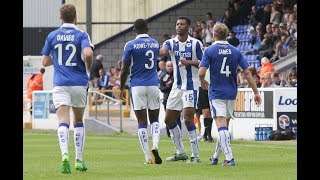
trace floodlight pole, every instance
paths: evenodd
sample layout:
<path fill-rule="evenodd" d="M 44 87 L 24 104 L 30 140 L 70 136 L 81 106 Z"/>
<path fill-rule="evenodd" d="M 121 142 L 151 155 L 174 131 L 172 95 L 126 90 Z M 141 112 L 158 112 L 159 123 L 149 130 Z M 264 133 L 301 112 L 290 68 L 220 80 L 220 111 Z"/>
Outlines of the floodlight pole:
<path fill-rule="evenodd" d="M 86 31 L 91 39 L 92 39 L 92 0 L 87 0 L 86 3 Z"/>

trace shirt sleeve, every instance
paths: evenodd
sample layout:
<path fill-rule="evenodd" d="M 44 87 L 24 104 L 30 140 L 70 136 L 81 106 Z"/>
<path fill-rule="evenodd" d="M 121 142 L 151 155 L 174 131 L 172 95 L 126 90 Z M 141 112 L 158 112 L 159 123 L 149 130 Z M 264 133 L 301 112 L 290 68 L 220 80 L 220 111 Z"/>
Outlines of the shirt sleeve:
<path fill-rule="evenodd" d="M 203 44 L 199 41 L 197 41 L 196 46 L 196 53 L 198 60 L 201 60 L 203 55 L 203 50 L 202 52 Z"/>
<path fill-rule="evenodd" d="M 170 43 L 170 42 L 171 41 L 167 40 L 163 43 L 163 47 L 169 50 L 172 50 Z"/>
<path fill-rule="evenodd" d="M 92 43 L 91 42 L 89 35 L 88 36 L 87 32 L 83 32 L 83 38 L 81 44 L 81 48 L 83 49 L 87 47 L 92 47 L 93 48 L 94 47 Z"/>
<path fill-rule="evenodd" d="M 124 62 L 129 62 L 131 61 L 131 57 L 133 46 L 132 47 L 131 43 L 127 42 L 124 47 L 124 53 L 122 59 Z"/>
<path fill-rule="evenodd" d="M 52 50 L 51 41 L 51 34 L 49 34 L 46 39 L 44 47 L 42 49 L 41 54 L 44 55 L 49 56 Z"/>
<path fill-rule="evenodd" d="M 201 61 L 199 65 L 199 67 L 204 67 L 208 68 L 210 63 L 209 64 L 210 61 L 209 56 L 207 50 L 205 50 L 202 57 Z"/>

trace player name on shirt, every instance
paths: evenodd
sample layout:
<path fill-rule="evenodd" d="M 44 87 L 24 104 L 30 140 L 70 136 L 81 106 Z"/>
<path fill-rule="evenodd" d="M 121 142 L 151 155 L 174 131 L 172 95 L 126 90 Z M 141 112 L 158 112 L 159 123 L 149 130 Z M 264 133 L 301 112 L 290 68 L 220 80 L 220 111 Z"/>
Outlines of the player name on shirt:
<path fill-rule="evenodd" d="M 183 58 L 190 57 L 191 57 L 191 52 L 186 52 L 174 51 L 175 56 L 179 56 Z"/>
<path fill-rule="evenodd" d="M 231 49 L 219 49 L 218 52 L 218 54 L 225 54 L 223 55 L 227 54 L 231 54 Z"/>
<path fill-rule="evenodd" d="M 74 41 L 74 35 L 57 35 L 57 41 Z"/>
<path fill-rule="evenodd" d="M 136 44 L 133 44 L 133 48 L 135 49 L 148 48 L 159 48 L 159 44 L 155 43 L 140 43 Z"/>

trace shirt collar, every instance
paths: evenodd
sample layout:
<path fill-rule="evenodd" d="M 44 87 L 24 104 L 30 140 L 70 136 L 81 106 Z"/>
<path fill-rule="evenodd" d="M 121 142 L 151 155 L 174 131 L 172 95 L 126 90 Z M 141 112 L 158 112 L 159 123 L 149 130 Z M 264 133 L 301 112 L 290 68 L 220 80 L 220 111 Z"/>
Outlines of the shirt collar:
<path fill-rule="evenodd" d="M 218 44 L 229 44 L 228 41 L 216 41 L 211 45 Z"/>
<path fill-rule="evenodd" d="M 149 37 L 149 35 L 147 34 L 140 34 L 138 35 L 137 35 L 135 39 L 142 37 L 142 38 L 145 37 Z"/>
<path fill-rule="evenodd" d="M 178 35 L 176 35 L 174 39 L 176 42 L 180 42 L 178 38 Z M 191 40 L 191 38 L 188 34 L 188 37 L 186 41 L 186 42 L 190 42 Z"/>
<path fill-rule="evenodd" d="M 60 27 L 71 27 L 77 29 L 76 25 L 71 23 L 62 23 L 64 24 Z"/>

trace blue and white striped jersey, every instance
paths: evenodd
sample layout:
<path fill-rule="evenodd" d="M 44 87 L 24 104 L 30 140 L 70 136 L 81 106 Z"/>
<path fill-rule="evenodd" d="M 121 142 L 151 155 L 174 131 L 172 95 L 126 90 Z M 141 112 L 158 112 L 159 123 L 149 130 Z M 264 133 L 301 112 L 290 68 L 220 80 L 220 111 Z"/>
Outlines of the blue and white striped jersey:
<path fill-rule="evenodd" d="M 199 67 L 205 67 L 210 68 L 210 77 L 209 98 L 210 100 L 215 99 L 223 99 L 232 100 L 236 99 L 237 91 L 237 69 L 239 65 L 243 70 L 248 68 L 249 65 L 242 54 L 239 49 L 231 45 L 226 41 L 216 41 L 204 51 L 203 57 L 200 63 Z"/>
<path fill-rule="evenodd" d="M 83 55 L 82 50 L 87 47 L 93 47 L 88 34 L 80 30 L 73 24 L 68 23 L 64 23 L 59 29 L 53 31 L 48 35 L 44 46 L 40 54 L 48 56 L 52 55 L 53 64 L 54 68 L 53 86 L 87 86 L 89 78 L 87 74 Z"/>
<path fill-rule="evenodd" d="M 163 47 L 164 47 L 169 50 L 169 53 L 171 57 L 171 60 L 173 64 L 174 79 L 173 88 L 176 88 L 186 90 L 198 90 L 198 89 L 200 85 L 198 74 L 198 68 L 190 65 L 184 66 L 178 66 L 179 62 L 180 59 L 184 59 L 192 61 L 200 61 L 202 58 L 203 53 L 202 50 L 203 45 L 202 45 L 201 41 L 189 36 L 188 37 L 186 42 L 181 42 L 179 41 L 177 35 L 175 38 L 167 40 L 164 42 Z"/>
<path fill-rule="evenodd" d="M 147 34 L 138 34 L 135 39 L 130 41 L 125 44 L 123 57 L 122 58 L 123 61 L 133 63 L 131 64 L 130 79 L 130 87 L 137 86 L 158 86 L 159 82 L 157 72 L 157 64 L 160 47 L 158 42 L 152 38 Z"/>

